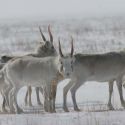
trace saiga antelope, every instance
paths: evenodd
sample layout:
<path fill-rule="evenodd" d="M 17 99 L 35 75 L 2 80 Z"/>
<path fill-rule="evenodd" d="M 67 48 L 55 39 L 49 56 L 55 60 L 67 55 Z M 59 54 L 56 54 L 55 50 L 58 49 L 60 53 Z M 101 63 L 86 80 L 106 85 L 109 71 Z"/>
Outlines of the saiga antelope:
<path fill-rule="evenodd" d="M 54 47 L 53 42 L 53 38 L 50 28 L 50 24 L 48 27 L 48 31 L 50 38 L 49 42 L 48 39 L 47 41 L 43 33 L 42 32 L 41 28 L 39 26 L 39 28 L 43 42 L 40 42 L 38 47 L 36 48 L 35 53 L 29 54 L 28 55 L 29 56 L 38 57 L 42 58 L 40 57 L 52 56 L 56 56 L 57 54 L 56 49 Z M 26 106 L 28 102 L 27 100 L 28 98 L 28 94 L 29 96 L 29 106 L 32 106 L 31 97 L 32 90 L 31 86 L 28 86 L 28 91 L 26 92 L 25 101 Z M 16 57 L 10 56 L 2 56 L 1 61 L 2 59 L 3 63 L 5 63 L 9 60 L 13 58 L 17 58 Z M 39 91 L 41 91 L 41 88 L 37 87 L 36 86 L 36 90 L 37 100 L 38 104 L 41 105 L 39 94 Z M 26 56 L 27 56 L 27 55 L 23 55 Z"/>
<path fill-rule="evenodd" d="M 122 89 L 122 82 L 121 75 L 122 77 L 124 73 L 125 75 L 125 52 L 121 52 L 117 53 L 115 52 L 111 52 L 113 53 L 100 54 L 92 55 L 78 54 L 65 56 L 62 54 L 60 54 L 62 58 L 61 57 L 61 62 L 64 67 L 65 73 L 65 77 L 67 77 L 71 79 L 71 81 L 64 87 L 63 92 L 63 107 L 65 111 L 68 111 L 67 104 L 67 94 L 70 89 L 71 93 L 71 94 L 74 106 L 74 110 L 79 111 L 79 109 L 76 102 L 76 92 L 79 87 L 87 81 L 107 82 L 109 82 L 109 100 L 108 105 L 111 110 L 113 107 L 111 103 L 111 97 L 113 89 L 113 81 L 116 80 L 118 89 L 119 90 L 120 98 L 122 106 L 124 106 L 125 108 L 125 102 L 123 98 Z M 60 52 L 61 53 L 62 53 L 61 49 Z"/>
<path fill-rule="evenodd" d="M 15 102 L 15 110 L 18 114 L 19 113 L 22 111 L 19 107 L 17 103 L 17 94 L 19 89 L 24 86 L 28 84 L 32 86 L 38 87 L 42 87 L 44 96 L 46 100 L 45 99 L 44 105 L 47 105 L 48 111 L 55 111 L 55 94 L 53 98 L 53 93 L 54 90 L 56 92 L 56 88 L 55 86 L 53 91 L 53 83 L 52 81 L 56 79 L 54 78 L 57 77 L 57 74 L 61 74 L 63 77 L 64 72 L 63 68 L 66 68 L 62 65 L 61 60 L 61 56 L 39 58 L 35 57 L 25 56 L 23 57 L 21 57 L 13 59 L 6 63 L 2 69 L 0 73 L 0 74 L 4 74 L 4 77 L 8 83 L 9 84 L 13 86 L 13 87 L 10 92 L 9 95 L 10 108 L 13 112 L 14 111 L 13 102 Z M 71 50 L 71 56 L 73 51 L 73 46 Z M 60 46 L 60 42 L 59 45 L 59 51 L 61 50 Z"/>

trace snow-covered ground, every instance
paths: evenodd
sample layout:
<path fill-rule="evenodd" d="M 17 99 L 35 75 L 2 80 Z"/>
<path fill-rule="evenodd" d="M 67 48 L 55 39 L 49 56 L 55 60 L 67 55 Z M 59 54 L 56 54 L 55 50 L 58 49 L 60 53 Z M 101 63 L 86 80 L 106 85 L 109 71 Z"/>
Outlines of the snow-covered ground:
<path fill-rule="evenodd" d="M 78 113 L 74 112 L 67 113 L 63 113 L 45 114 L 32 114 L 14 115 L 1 115 L 0 118 L 0 125 L 123 125 L 125 124 L 124 115 L 125 115 L 124 111 L 110 111 L 112 112 L 107 111 L 105 112 L 82 112 Z"/>
<path fill-rule="evenodd" d="M 74 39 L 75 47 L 75 52 L 79 52 L 91 54 L 98 53 L 103 53 L 111 51 L 120 51 L 125 49 L 125 18 L 120 18 L 112 17 L 114 18 L 87 19 L 83 19 L 75 20 L 77 19 L 68 20 L 64 20 L 34 21 L 14 22 L 6 23 L 0 22 L 0 55 L 7 54 L 13 55 L 17 55 L 32 52 L 39 41 L 41 40 L 38 28 L 40 25 L 46 37 L 48 38 L 47 29 L 48 24 L 51 24 L 54 38 L 54 43 L 56 48 L 58 48 L 58 38 L 60 36 L 63 49 L 63 51 L 68 52 L 70 51 L 70 35 L 72 35 Z M 68 79 L 59 83 L 57 91 L 56 105 L 57 113 L 50 114 L 44 112 L 42 107 L 38 107 L 36 101 L 35 91 L 33 91 L 32 99 L 33 103 L 33 107 L 24 107 L 24 98 L 26 90 L 26 87 L 21 89 L 18 94 L 18 102 L 20 106 L 24 109 L 25 113 L 20 115 L 8 114 L 0 114 L 0 125 L 60 125 L 125 125 L 125 110 L 121 106 L 119 97 L 116 85 L 114 87 L 114 91 L 112 101 L 113 105 L 115 109 L 114 111 L 108 111 L 107 105 L 108 99 L 108 83 L 87 82 L 78 90 L 77 95 L 77 100 L 78 104 L 81 109 L 80 113 L 73 111 L 73 108 L 70 93 L 69 91 L 68 96 L 68 106 L 71 112 L 66 113 L 62 110 L 63 94 L 63 88 L 69 80 Z M 2 103 L 2 99 L 0 96 L 0 103 Z M 124 95 L 125 97 L 125 91 L 123 91 Z M 42 100 L 42 94 L 41 96 L 41 102 Z"/>

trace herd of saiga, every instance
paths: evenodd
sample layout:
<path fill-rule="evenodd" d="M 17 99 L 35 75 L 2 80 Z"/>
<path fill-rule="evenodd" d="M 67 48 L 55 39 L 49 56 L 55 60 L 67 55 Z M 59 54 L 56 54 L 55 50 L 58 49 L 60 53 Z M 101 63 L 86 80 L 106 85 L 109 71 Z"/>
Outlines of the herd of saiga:
<path fill-rule="evenodd" d="M 64 111 L 68 111 L 67 102 L 67 94 L 69 90 L 71 91 L 72 101 L 73 99 L 74 110 L 79 111 L 76 100 L 76 92 L 79 87 L 87 81 L 108 82 L 109 84 L 109 98 L 108 105 L 109 109 L 113 109 L 111 102 L 111 98 L 113 90 L 114 81 L 116 81 L 119 92 L 121 103 L 124 108 L 125 106 L 125 102 L 123 98 L 122 87 L 122 79 L 125 72 L 125 52 L 113 52 L 109 53 L 92 55 L 88 55 L 81 53 L 74 54 L 73 38 L 71 38 L 71 53 L 65 55 L 62 53 L 60 41 L 59 39 L 59 54 L 57 53 L 55 48 L 53 44 L 53 38 L 49 25 L 48 28 L 48 32 L 51 40 L 46 40 L 46 39 L 42 32 L 41 28 L 39 28 L 43 41 L 44 42 L 40 42 L 39 46 L 37 47 L 35 52 L 30 54 L 18 57 L 16 56 L 2 56 L 1 59 L 0 82 L 0 88 L 3 99 L 2 110 L 5 112 L 13 112 L 20 113 L 24 111 L 18 106 L 17 101 L 17 94 L 20 88 L 24 86 L 28 86 L 28 90 L 25 99 L 25 103 L 27 103 L 27 98 L 29 93 L 29 105 L 32 106 L 31 99 L 31 86 L 34 86 L 36 89 L 38 104 L 41 104 L 39 94 L 40 91 L 44 98 L 44 104 L 43 104 L 45 111 L 50 112 L 55 112 L 55 103 L 57 87 L 59 81 L 63 80 L 69 77 L 70 81 L 63 89 L 63 107 Z M 8 110 L 5 108 L 8 107 Z"/>

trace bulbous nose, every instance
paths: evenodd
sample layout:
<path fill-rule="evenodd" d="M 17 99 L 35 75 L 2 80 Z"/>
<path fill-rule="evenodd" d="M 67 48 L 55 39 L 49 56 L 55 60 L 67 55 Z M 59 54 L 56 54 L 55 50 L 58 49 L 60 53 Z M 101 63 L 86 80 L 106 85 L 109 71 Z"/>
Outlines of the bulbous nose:
<path fill-rule="evenodd" d="M 65 74 L 68 76 L 69 76 L 69 73 Z"/>

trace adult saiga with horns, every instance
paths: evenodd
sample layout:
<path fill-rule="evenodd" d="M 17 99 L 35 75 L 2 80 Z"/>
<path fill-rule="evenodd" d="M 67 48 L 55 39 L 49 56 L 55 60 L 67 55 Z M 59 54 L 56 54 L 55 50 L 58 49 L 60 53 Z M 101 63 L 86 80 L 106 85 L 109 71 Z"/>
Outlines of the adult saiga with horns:
<path fill-rule="evenodd" d="M 57 84 L 53 85 L 53 80 L 57 80 L 56 83 L 58 82 L 58 79 L 55 78 L 58 77 L 58 74 L 63 75 L 65 71 L 65 66 L 61 63 L 62 61 L 62 56 L 60 42 L 59 43 L 59 47 L 60 55 L 58 56 L 52 57 L 52 56 L 41 58 L 34 57 L 30 56 L 26 56 L 13 59 L 6 63 L 4 67 L 2 69 L 0 73 L 1 75 L 3 74 L 5 79 L 8 83 L 9 84 L 13 86 L 9 94 L 10 109 L 13 111 L 14 111 L 13 102 L 15 102 L 15 111 L 18 113 L 22 112 L 22 111 L 18 105 L 17 102 L 17 94 L 19 89 L 24 86 L 28 84 L 29 85 L 37 87 L 42 87 L 44 96 L 46 99 L 44 103 L 44 105 L 47 105 L 48 111 L 52 112 L 55 111 L 55 106 L 56 88 Z M 71 54 L 72 55 L 73 53 L 73 47 L 72 45 Z M 71 61 L 67 62 L 70 63 L 70 62 Z M 69 65 L 68 63 L 67 65 Z M 53 93 L 54 91 L 54 95 Z"/>
<path fill-rule="evenodd" d="M 115 52 L 103 54 L 89 55 L 81 54 L 77 54 L 73 55 L 73 51 L 71 55 L 65 56 L 63 54 L 61 50 L 59 51 L 62 58 L 61 57 L 61 62 L 65 68 L 65 77 L 71 78 L 71 81 L 64 87 L 63 92 L 63 107 L 65 111 L 68 111 L 67 103 L 67 94 L 70 89 L 71 93 L 71 94 L 74 106 L 74 110 L 79 111 L 79 109 L 76 102 L 76 92 L 79 87 L 87 81 L 108 82 L 107 81 L 109 82 L 109 100 L 108 105 L 111 110 L 112 108 L 111 99 L 113 84 L 112 84 L 114 80 L 116 80 L 120 96 L 121 103 L 125 108 L 125 102 L 123 98 L 122 91 L 122 84 L 121 75 L 122 77 L 124 73 L 125 75 L 125 52 L 121 52 L 117 53 Z M 74 50 L 73 48 L 72 51 Z"/>
<path fill-rule="evenodd" d="M 50 38 L 50 40 L 47 40 L 42 32 L 41 28 L 39 26 L 39 29 L 43 42 L 40 42 L 38 46 L 35 50 L 35 52 L 27 55 L 23 55 L 26 56 L 40 57 L 53 56 L 57 56 L 57 53 L 55 48 L 54 47 L 53 42 L 53 38 L 50 28 L 50 24 L 48 27 L 48 31 Z M 32 105 L 31 98 L 31 94 L 32 90 L 30 85 L 28 88 L 28 90 L 26 94 L 25 101 L 26 106 L 27 104 L 28 94 L 29 92 L 29 103 L 30 107 Z M 6 62 L 13 58 L 18 58 L 14 56 L 2 56 L 1 59 L 3 63 L 7 63 Z M 36 91 L 37 99 L 38 104 L 41 105 L 41 104 L 39 96 L 39 91 L 42 91 L 42 89 L 38 87 L 36 87 Z M 7 92 L 6 90 L 6 95 L 8 95 L 9 89 Z"/>

